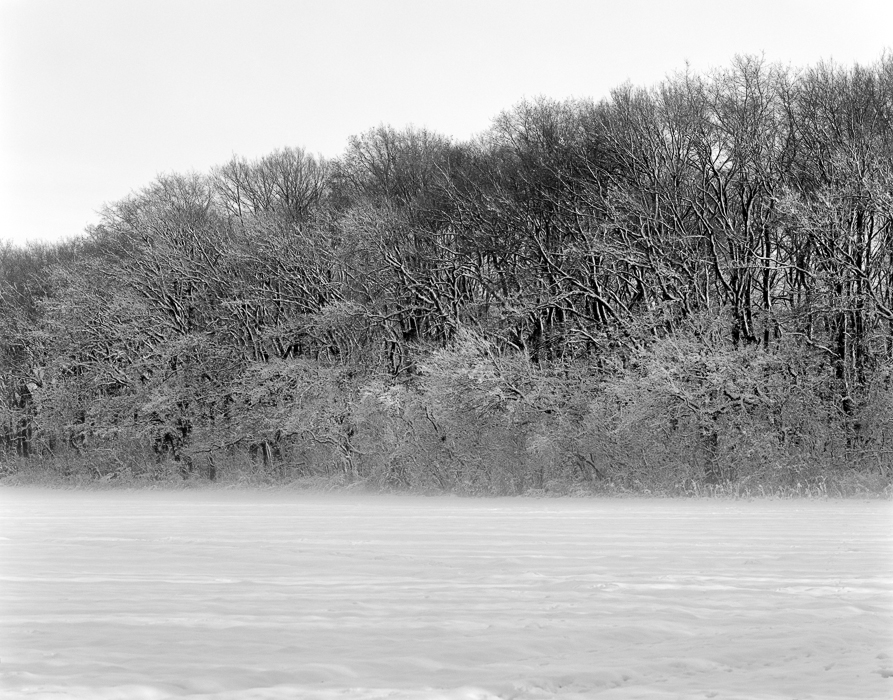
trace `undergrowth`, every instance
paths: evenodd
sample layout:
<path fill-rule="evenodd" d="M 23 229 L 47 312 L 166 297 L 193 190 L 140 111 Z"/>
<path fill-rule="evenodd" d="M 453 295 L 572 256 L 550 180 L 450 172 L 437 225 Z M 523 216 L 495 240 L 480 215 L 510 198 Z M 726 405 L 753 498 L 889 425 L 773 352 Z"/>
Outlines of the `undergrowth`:
<path fill-rule="evenodd" d="M 384 481 L 374 475 L 359 478 L 337 470 L 308 471 L 303 465 L 269 465 L 238 455 L 215 465 L 214 473 L 171 459 L 126 459 L 107 451 L 89 455 L 71 454 L 24 458 L 8 458 L 0 462 L 0 485 L 8 487 L 25 486 L 94 490 L 117 489 L 263 489 L 386 493 L 443 494 L 476 497 L 514 496 L 535 497 L 621 497 L 754 499 L 759 498 L 893 498 L 893 481 L 888 471 L 882 469 L 813 471 L 799 474 L 777 467 L 757 478 L 752 474 L 746 478 L 716 482 L 690 477 L 672 481 L 661 478 L 650 483 L 641 479 L 599 479 L 579 478 L 560 481 L 553 479 L 539 485 L 532 480 L 520 486 L 504 479 L 488 479 L 473 483 L 456 482 L 444 488 L 425 482 L 402 484 Z"/>

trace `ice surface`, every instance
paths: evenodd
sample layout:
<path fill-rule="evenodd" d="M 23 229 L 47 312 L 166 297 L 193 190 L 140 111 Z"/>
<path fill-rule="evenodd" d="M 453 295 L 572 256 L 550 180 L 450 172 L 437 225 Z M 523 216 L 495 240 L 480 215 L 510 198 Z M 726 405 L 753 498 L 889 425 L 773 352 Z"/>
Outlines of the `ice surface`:
<path fill-rule="evenodd" d="M 880 501 L 567 500 L 314 496 L 243 491 L 145 492 L 74 492 L 0 488 L 0 691 L 5 698 L 214 698 L 220 700 L 303 698 L 427 699 L 564 698 L 885 698 L 893 695 L 893 503 Z"/>

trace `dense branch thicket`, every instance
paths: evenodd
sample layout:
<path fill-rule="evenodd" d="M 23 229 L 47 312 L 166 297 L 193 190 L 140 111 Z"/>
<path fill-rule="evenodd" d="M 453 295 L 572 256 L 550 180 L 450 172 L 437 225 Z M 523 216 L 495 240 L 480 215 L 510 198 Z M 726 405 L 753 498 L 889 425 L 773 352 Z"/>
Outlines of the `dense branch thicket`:
<path fill-rule="evenodd" d="M 715 483 L 773 490 L 858 479 L 885 487 L 893 470 L 893 60 L 888 54 L 872 66 L 821 65 L 797 72 L 746 56 L 709 75 L 679 74 L 648 90 L 624 85 L 602 101 L 527 101 L 496 117 L 490 129 L 471 142 L 457 142 L 422 129 L 381 126 L 351 139 L 342 158 L 329 162 L 289 147 L 252 162 L 238 157 L 207 174 L 169 175 L 104 210 L 101 223 L 70 243 L 0 249 L 0 449 L 14 466 L 30 455 L 70 471 L 88 463 L 96 476 L 151 473 L 153 464 L 212 479 L 248 471 L 280 478 L 320 475 L 386 487 L 501 493 L 600 487 L 685 492 Z"/>

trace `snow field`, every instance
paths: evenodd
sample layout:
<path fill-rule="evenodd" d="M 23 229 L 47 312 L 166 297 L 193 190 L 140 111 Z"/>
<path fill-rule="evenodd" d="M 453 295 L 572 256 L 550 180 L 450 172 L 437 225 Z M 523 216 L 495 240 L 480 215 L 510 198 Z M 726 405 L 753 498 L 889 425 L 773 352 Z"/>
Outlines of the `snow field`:
<path fill-rule="evenodd" d="M 569 500 L 330 496 L 248 491 L 94 492 L 3 489 L 0 495 L 0 688 L 5 698 L 201 698 L 221 700 L 300 698 L 430 699 L 559 698 L 893 698 L 893 504 L 886 501 Z"/>

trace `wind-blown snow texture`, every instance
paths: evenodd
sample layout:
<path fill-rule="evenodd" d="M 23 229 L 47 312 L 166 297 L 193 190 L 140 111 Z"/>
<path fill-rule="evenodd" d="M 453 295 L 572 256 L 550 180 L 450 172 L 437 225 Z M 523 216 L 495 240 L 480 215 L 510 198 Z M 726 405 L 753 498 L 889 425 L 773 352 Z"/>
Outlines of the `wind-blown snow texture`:
<path fill-rule="evenodd" d="M 5 698 L 321 698 L 893 698 L 893 503 L 878 501 L 553 500 L 466 500 L 443 498 L 327 497 L 249 492 L 71 492 L 0 489 L 0 690 Z"/>

